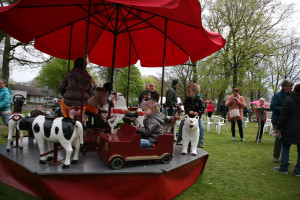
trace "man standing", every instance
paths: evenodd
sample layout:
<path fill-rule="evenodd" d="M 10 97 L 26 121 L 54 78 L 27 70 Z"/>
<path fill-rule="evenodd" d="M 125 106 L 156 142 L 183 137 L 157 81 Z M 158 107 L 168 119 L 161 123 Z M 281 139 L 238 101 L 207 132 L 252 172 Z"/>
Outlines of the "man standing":
<path fill-rule="evenodd" d="M 150 91 L 149 89 L 149 85 L 151 84 L 147 83 L 146 82 L 145 89 L 145 90 L 140 93 L 139 100 L 139 106 L 141 104 L 142 100 L 143 100 L 146 93 Z"/>
<path fill-rule="evenodd" d="M 178 102 L 177 101 L 176 89 L 178 86 L 178 81 L 179 83 L 178 79 L 174 79 L 172 82 L 172 86 L 169 88 L 168 89 L 166 93 L 166 104 L 167 112 L 167 116 L 174 116 L 175 110 Z"/>

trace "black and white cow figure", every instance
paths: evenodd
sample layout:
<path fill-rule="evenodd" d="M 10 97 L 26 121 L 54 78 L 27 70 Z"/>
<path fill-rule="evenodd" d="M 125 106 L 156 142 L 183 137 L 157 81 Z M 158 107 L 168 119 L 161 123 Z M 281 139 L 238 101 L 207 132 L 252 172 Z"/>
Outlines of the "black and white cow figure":
<path fill-rule="evenodd" d="M 74 141 L 75 149 L 73 158 L 71 162 L 73 164 L 77 164 L 80 150 L 84 155 L 85 153 L 83 146 L 83 127 L 81 122 L 68 118 L 61 117 L 53 119 L 54 118 L 48 118 L 42 115 L 40 115 L 35 118 L 27 117 L 23 119 L 19 122 L 18 127 L 21 130 L 27 130 L 32 128 L 34 136 L 37 141 L 40 153 L 42 155 L 46 152 L 44 145 L 47 140 L 49 151 L 53 149 L 53 143 L 60 143 L 62 147 L 66 150 L 66 156 L 65 161 L 62 168 L 69 168 L 71 155 L 73 151 L 72 144 Z M 42 164 L 46 164 L 46 156 L 42 156 L 39 163 Z M 52 154 L 49 154 L 48 159 L 49 161 L 53 158 Z"/>
<path fill-rule="evenodd" d="M 7 152 L 9 152 L 11 148 L 12 142 L 12 138 L 14 133 L 16 133 L 16 131 L 17 125 L 22 118 L 24 118 L 24 114 L 22 114 L 22 107 L 25 101 L 25 100 L 24 96 L 20 94 L 16 94 L 13 98 L 14 107 L 14 111 L 9 117 L 9 121 L 8 125 L 9 129 L 8 135 Z M 18 142 L 19 144 L 19 148 L 22 149 L 23 149 L 23 132 L 21 129 L 20 133 L 20 137 Z"/>

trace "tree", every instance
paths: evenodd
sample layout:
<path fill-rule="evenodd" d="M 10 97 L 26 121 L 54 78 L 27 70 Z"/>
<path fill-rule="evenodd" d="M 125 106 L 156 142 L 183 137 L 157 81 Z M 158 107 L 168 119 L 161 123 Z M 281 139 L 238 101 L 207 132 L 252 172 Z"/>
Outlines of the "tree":
<path fill-rule="evenodd" d="M 135 65 L 131 65 L 130 69 L 129 86 L 129 100 L 133 106 L 138 104 L 138 98 L 140 94 L 141 91 L 144 90 L 144 82 L 141 76 L 141 74 L 137 67 Z M 118 74 L 117 80 L 116 81 L 114 85 L 115 85 L 115 90 L 122 93 L 127 99 L 128 79 L 128 67 L 125 68 L 121 68 Z"/>
<path fill-rule="evenodd" d="M 292 5 L 284 7 L 276 1 L 266 0 L 218 0 L 212 1 L 208 1 L 208 14 L 204 17 L 204 21 L 210 30 L 221 33 L 226 40 L 226 46 L 214 54 L 208 59 L 209 63 L 207 66 L 215 68 L 221 75 L 219 80 L 214 88 L 219 90 L 218 104 L 217 108 L 219 108 L 227 92 L 231 92 L 230 88 L 240 87 L 241 91 L 246 93 L 245 89 L 251 87 L 251 85 L 244 85 L 247 78 L 247 71 L 252 70 L 251 74 L 255 74 L 260 73 L 259 65 L 267 59 L 274 55 L 280 47 L 274 45 L 273 41 L 278 35 L 278 29 L 276 29 L 292 12 Z M 252 79 L 255 81 L 262 81 L 259 79 Z M 212 77 L 206 77 L 210 79 Z"/>

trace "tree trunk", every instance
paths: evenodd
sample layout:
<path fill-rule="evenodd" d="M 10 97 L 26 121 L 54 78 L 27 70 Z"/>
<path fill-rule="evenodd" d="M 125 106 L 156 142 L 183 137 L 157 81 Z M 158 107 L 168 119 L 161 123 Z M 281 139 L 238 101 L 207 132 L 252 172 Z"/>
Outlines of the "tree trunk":
<path fill-rule="evenodd" d="M 193 62 L 195 63 L 192 63 L 193 75 L 193 79 L 192 77 L 193 83 L 197 83 L 198 79 L 197 81 L 197 62 Z"/>
<path fill-rule="evenodd" d="M 10 37 L 11 36 L 7 35 L 5 37 L 5 43 L 3 55 L 2 72 L 2 79 L 5 79 L 7 82 L 8 84 L 9 76 L 9 72 L 10 52 L 11 47 L 10 42 Z"/>

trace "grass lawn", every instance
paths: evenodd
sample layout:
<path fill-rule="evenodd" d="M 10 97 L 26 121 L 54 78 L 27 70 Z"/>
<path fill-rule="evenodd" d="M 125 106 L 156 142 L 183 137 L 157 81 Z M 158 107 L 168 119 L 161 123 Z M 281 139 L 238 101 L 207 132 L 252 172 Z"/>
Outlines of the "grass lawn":
<path fill-rule="evenodd" d="M 237 134 L 236 141 L 231 141 L 231 132 L 229 127 L 229 134 L 227 134 L 226 126 L 222 126 L 222 131 L 220 135 L 216 134 L 214 128 L 210 132 L 205 134 L 204 150 L 209 153 L 209 157 L 203 173 L 195 183 L 175 199 L 177 200 L 197 200 L 220 199 L 224 200 L 241 199 L 254 200 L 258 199 L 283 200 L 300 200 L 300 178 L 290 173 L 286 175 L 274 171 L 272 167 L 280 165 L 272 162 L 273 146 L 273 138 L 266 132 L 261 139 L 268 140 L 257 144 L 255 140 L 257 129 L 257 122 L 250 122 L 244 130 L 244 137 L 248 142 L 241 142 L 239 137 L 238 129 L 236 132 Z M 6 185 L 0 182 L 0 200 L 23 199 L 38 199 Z M 296 145 L 292 145 L 290 152 L 290 156 L 291 170 L 295 165 L 297 160 Z M 2 137 L 7 134 L 7 128 L 1 128 L 0 133 L 1 133 L 0 144 L 5 144 L 7 139 Z"/>

